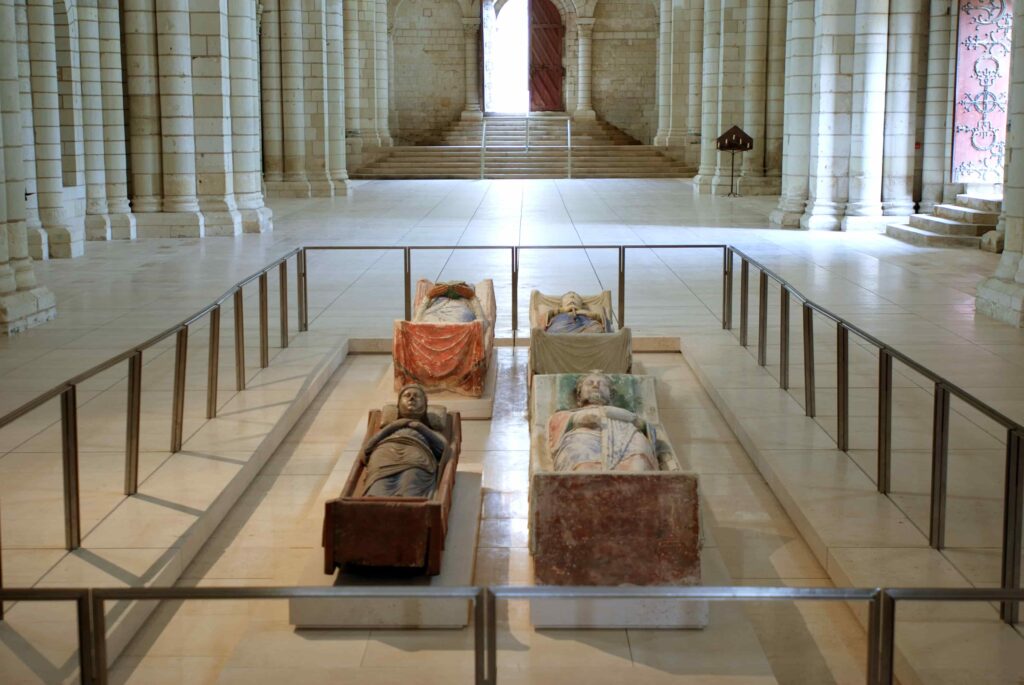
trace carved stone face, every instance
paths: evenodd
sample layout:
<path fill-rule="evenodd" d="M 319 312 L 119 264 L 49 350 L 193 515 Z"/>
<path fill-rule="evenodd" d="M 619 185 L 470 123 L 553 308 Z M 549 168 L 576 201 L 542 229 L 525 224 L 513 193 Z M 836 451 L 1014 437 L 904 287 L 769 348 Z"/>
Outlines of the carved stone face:
<path fill-rule="evenodd" d="M 577 383 L 576 390 L 577 403 L 580 407 L 593 405 L 602 406 L 611 404 L 611 392 L 610 381 L 608 377 L 602 374 L 590 374 L 581 378 Z"/>
<path fill-rule="evenodd" d="M 567 309 L 573 308 L 578 309 L 583 309 L 583 302 L 580 295 L 572 291 L 566 293 L 562 296 L 561 303 L 562 308 Z"/>
<path fill-rule="evenodd" d="M 411 386 L 403 389 L 398 398 L 398 410 L 400 418 L 410 418 L 417 419 L 421 418 L 425 415 L 427 406 L 427 399 L 426 394 L 423 388 L 419 386 Z"/>

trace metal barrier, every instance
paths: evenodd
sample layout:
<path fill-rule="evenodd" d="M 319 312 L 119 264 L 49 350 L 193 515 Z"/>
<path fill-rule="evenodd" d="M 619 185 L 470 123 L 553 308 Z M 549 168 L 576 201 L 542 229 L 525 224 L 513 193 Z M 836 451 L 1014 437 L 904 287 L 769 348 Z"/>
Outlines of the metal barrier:
<path fill-rule="evenodd" d="M 786 280 L 740 250 L 728 246 L 725 251 L 728 265 L 725 271 L 727 282 L 733 279 L 732 261 L 739 256 L 741 264 L 739 344 L 747 346 L 749 269 L 751 265 L 759 270 L 758 364 L 765 367 L 767 360 L 768 279 L 777 282 L 781 291 L 780 316 L 780 388 L 788 389 L 789 339 L 789 303 L 792 296 L 802 308 L 805 385 L 805 414 L 814 418 L 816 411 L 815 397 L 813 317 L 815 312 L 835 323 L 837 330 L 836 356 L 837 364 L 837 449 L 849 450 L 849 396 L 850 332 L 877 349 L 879 386 L 878 400 L 877 491 L 888 496 L 891 488 L 892 454 L 892 398 L 893 362 L 898 361 L 934 383 L 934 397 L 929 539 L 931 547 L 941 550 L 945 545 L 950 398 L 956 397 L 1006 430 L 1005 480 L 1001 591 L 1015 591 L 1021 586 L 1021 539 L 1024 515 L 1024 427 L 930 369 L 808 298 Z M 1002 619 L 1008 623 L 1017 623 L 1019 616 L 1019 603 L 1004 601 L 1001 607 Z M 726 284 L 726 298 L 731 292 L 731 284 Z"/>
<path fill-rule="evenodd" d="M 76 606 L 76 622 L 79 648 L 78 653 L 80 681 L 83 685 L 93 685 L 95 681 L 95 663 L 93 659 L 94 652 L 92 648 L 95 640 L 92 631 L 90 595 L 91 590 L 83 588 L 53 588 L 7 589 L 0 587 L 0 618 L 3 618 L 3 602 L 8 601 L 24 601 L 28 602 L 51 601 L 63 601 L 74 602 Z"/>
<path fill-rule="evenodd" d="M 78 451 L 77 386 L 91 378 L 125 361 L 128 365 L 125 470 L 124 475 L 124 495 L 136 495 L 138 488 L 143 352 L 170 337 L 175 336 L 175 361 L 172 399 L 170 452 L 178 452 L 182 448 L 189 328 L 205 316 L 210 315 L 210 346 L 208 358 L 206 417 L 216 417 L 221 305 L 231 297 L 234 303 L 236 388 L 243 391 L 245 383 L 243 288 L 254 280 L 259 280 L 260 364 L 265 368 L 269 362 L 269 342 L 267 294 L 267 273 L 277 267 L 280 275 L 281 331 L 281 347 L 288 347 L 287 261 L 295 256 L 299 262 L 297 272 L 301 308 L 305 309 L 304 272 L 304 252 L 296 248 L 233 286 L 213 302 L 187 318 L 146 341 L 108 359 L 43 393 L 0 418 L 0 430 L 56 397 L 60 399 L 65 545 L 68 551 L 80 548 L 81 536 Z"/>
<path fill-rule="evenodd" d="M 722 587 L 700 586 L 678 587 L 579 587 L 537 586 L 504 586 L 485 589 L 487 632 L 487 685 L 497 685 L 497 640 L 496 599 L 638 599 L 728 601 L 866 601 L 869 606 L 868 652 L 866 656 L 868 685 L 878 682 L 879 673 L 878 628 L 880 612 L 881 591 L 877 589 L 834 588 L 746 587 Z"/>

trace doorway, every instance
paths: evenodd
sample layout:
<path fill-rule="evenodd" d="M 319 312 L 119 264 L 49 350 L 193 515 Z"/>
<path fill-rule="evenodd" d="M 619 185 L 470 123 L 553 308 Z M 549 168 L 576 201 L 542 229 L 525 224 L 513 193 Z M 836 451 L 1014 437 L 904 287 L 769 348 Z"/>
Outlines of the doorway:
<path fill-rule="evenodd" d="M 503 3 L 484 3 L 484 96 L 486 112 L 504 114 L 526 114 L 530 112 L 564 111 L 564 69 L 562 65 L 565 31 L 560 13 L 551 0 L 507 0 Z M 496 15 L 487 16 L 489 11 Z"/>

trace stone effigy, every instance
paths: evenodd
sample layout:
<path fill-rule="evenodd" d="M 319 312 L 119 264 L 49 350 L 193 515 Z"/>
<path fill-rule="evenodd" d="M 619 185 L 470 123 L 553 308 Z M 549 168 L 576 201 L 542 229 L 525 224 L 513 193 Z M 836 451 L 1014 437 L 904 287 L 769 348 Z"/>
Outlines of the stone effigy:
<path fill-rule="evenodd" d="M 422 278 L 417 284 L 412 321 L 395 321 L 393 346 L 395 390 L 409 383 L 418 383 L 430 391 L 445 390 L 473 397 L 481 397 L 493 346 L 496 309 L 492 281 L 488 278 L 475 286 L 459 281 L 436 284 Z"/>
<path fill-rule="evenodd" d="M 535 376 L 531 402 L 530 543 L 536 581 L 541 584 L 566 585 L 690 585 L 699 583 L 701 538 L 697 476 L 682 470 L 659 422 L 653 377 L 618 374 L 560 374 Z"/>
<path fill-rule="evenodd" d="M 461 448 L 461 420 L 458 412 L 449 413 L 441 406 L 427 407 L 427 394 L 420 385 L 407 385 L 400 391 L 397 403 L 369 413 L 365 438 L 340 497 L 326 502 L 323 530 L 324 572 L 332 575 L 336 568 L 345 566 L 420 569 L 427 575 L 437 575 L 440 571 L 456 470 Z"/>
<path fill-rule="evenodd" d="M 531 294 L 530 312 L 531 340 L 529 366 L 531 374 L 579 373 L 594 369 L 610 373 L 628 373 L 631 369 L 631 331 L 627 328 L 616 331 L 612 320 L 611 293 L 604 290 L 600 295 L 583 296 L 571 291 L 559 297 L 543 294 L 535 289 Z"/>

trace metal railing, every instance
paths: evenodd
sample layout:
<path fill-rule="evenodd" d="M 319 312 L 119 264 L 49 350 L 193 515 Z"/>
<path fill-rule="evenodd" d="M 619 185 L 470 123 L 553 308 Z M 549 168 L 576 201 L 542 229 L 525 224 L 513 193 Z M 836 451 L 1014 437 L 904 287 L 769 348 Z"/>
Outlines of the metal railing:
<path fill-rule="evenodd" d="M 129 497 L 138 491 L 143 353 L 171 336 L 175 336 L 175 349 L 172 399 L 170 452 L 178 452 L 182 449 L 189 329 L 209 314 L 209 346 L 206 397 L 206 418 L 216 418 L 217 406 L 221 306 L 229 299 L 233 299 L 236 384 L 237 391 L 245 390 L 245 360 L 243 288 L 256 280 L 259 286 L 259 332 L 260 368 L 269 366 L 268 273 L 278 268 L 280 291 L 280 345 L 287 348 L 289 335 L 287 280 L 287 261 L 293 257 L 298 260 L 297 281 L 300 308 L 306 308 L 304 284 L 304 252 L 296 248 L 234 285 L 214 301 L 175 325 L 141 343 L 110 358 L 46 391 L 0 418 L 1 430 L 56 397 L 60 400 L 65 546 L 70 552 L 81 546 L 81 531 L 78 450 L 77 388 L 80 384 L 121 363 L 128 361 L 124 494 Z"/>
<path fill-rule="evenodd" d="M 486 587 L 361 586 L 283 587 L 202 587 L 132 588 L 0 589 L 0 601 L 75 601 L 80 681 L 86 685 L 107 685 L 108 669 L 106 602 L 116 601 L 144 601 L 316 599 L 376 599 L 463 600 L 474 602 L 472 615 L 474 676 L 476 685 L 498 685 L 497 600 L 639 600 L 735 602 L 825 602 L 864 603 L 868 604 L 865 664 L 867 685 L 893 685 L 896 649 L 896 612 L 898 601 L 967 602 L 1024 601 L 1024 592 L 969 588 L 843 588 L 667 586 L 649 587 L 509 586 Z"/>
<path fill-rule="evenodd" d="M 877 491 L 890 496 L 892 467 L 892 432 L 893 362 L 898 361 L 929 380 L 934 386 L 931 481 L 928 534 L 930 546 L 939 551 L 945 547 L 950 415 L 950 399 L 955 397 L 1002 427 L 1006 434 L 1001 579 L 1001 591 L 1014 591 L 1021 587 L 1021 543 L 1024 509 L 1024 426 L 1002 414 L 975 396 L 852 323 L 809 299 L 786 280 L 739 249 L 726 247 L 726 298 L 730 300 L 735 258 L 740 258 L 740 345 L 748 347 L 749 271 L 751 264 L 759 270 L 757 364 L 765 367 L 767 360 L 768 280 L 776 282 L 780 288 L 780 336 L 779 387 L 789 389 L 789 358 L 790 302 L 794 298 L 802 308 L 804 368 L 804 406 L 806 415 L 813 418 L 816 413 L 814 318 L 816 312 L 836 325 L 837 399 L 837 418 L 836 443 L 839 450 L 848 451 L 850 434 L 849 399 L 850 333 L 878 350 Z M 1018 602 L 1003 601 L 1000 614 L 1007 623 L 1019 622 Z M 732 328 L 728 320 L 724 328 Z"/>

